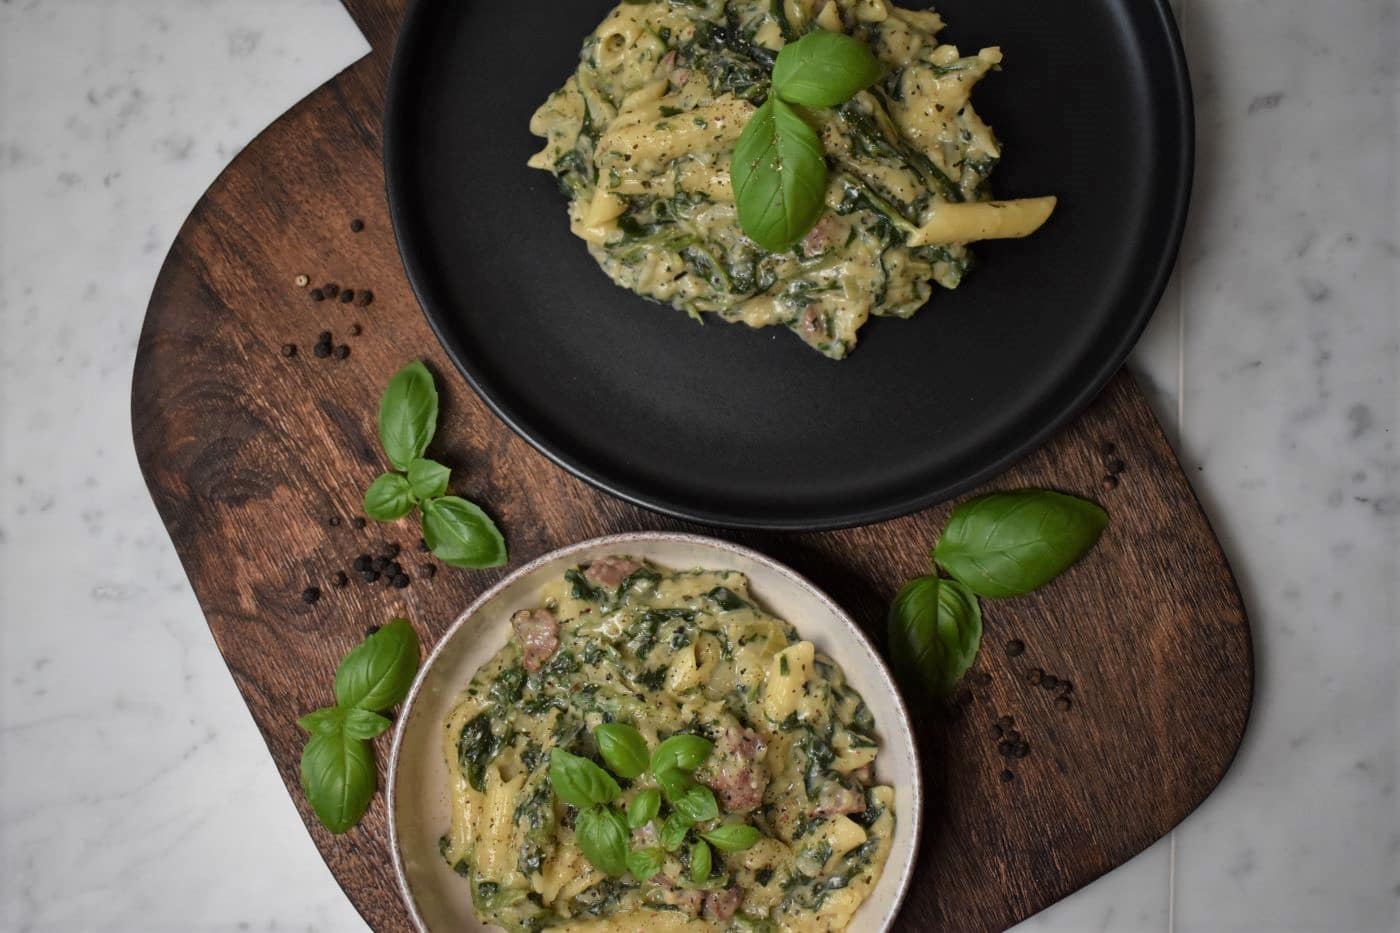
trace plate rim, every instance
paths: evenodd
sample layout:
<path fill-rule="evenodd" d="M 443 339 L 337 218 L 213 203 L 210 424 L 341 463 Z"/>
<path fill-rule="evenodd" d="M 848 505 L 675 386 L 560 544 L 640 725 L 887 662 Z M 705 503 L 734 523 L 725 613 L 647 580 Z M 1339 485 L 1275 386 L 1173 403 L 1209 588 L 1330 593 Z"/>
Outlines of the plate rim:
<path fill-rule="evenodd" d="M 893 496 L 888 504 L 829 513 L 811 509 L 799 516 L 771 516 L 709 506 L 677 492 L 647 494 L 625 479 L 610 478 L 531 430 L 522 418 L 488 388 L 458 340 L 429 308 L 425 272 L 406 231 L 401 182 L 404 160 L 396 130 L 409 81 L 406 50 L 426 9 L 437 0 L 412 0 L 398 31 L 386 84 L 383 155 L 386 198 L 397 251 L 418 305 L 444 352 L 475 393 L 512 432 L 565 471 L 609 495 L 662 515 L 715 527 L 749 530 L 805 532 L 839 530 L 892 520 L 946 502 L 998 476 L 1045 444 L 1054 434 L 1080 414 L 1120 370 L 1154 314 L 1177 264 L 1194 185 L 1196 134 L 1194 94 L 1179 26 L 1166 0 L 1111 0 L 1115 3 L 1149 5 L 1164 41 L 1171 88 L 1175 91 L 1176 155 L 1181 171 L 1162 201 L 1170 206 L 1170 221 L 1165 230 L 1166 248 L 1160 252 L 1139 300 L 1120 336 L 1100 363 L 1056 414 L 1012 444 L 1001 455 L 959 479 L 911 496 Z"/>
<path fill-rule="evenodd" d="M 887 662 L 865 632 L 839 603 L 809 578 L 784 563 L 757 550 L 712 536 L 666 531 L 633 531 L 594 537 L 545 552 L 500 579 L 469 604 L 448 627 L 424 659 L 399 710 L 385 773 L 385 801 L 390 853 L 396 885 L 416 931 L 429 933 L 410 889 L 400 845 L 396 809 L 400 755 L 412 708 L 434 664 L 446 647 L 485 606 L 516 581 L 550 563 L 574 553 L 603 546 L 633 546 L 663 540 L 722 551 L 752 560 L 783 576 L 825 605 L 864 649 L 893 700 L 900 721 L 904 750 L 912 764 L 912 847 L 900 877 L 890 913 L 882 930 L 889 930 L 898 917 L 916 874 L 924 824 L 922 759 L 911 712 Z"/>

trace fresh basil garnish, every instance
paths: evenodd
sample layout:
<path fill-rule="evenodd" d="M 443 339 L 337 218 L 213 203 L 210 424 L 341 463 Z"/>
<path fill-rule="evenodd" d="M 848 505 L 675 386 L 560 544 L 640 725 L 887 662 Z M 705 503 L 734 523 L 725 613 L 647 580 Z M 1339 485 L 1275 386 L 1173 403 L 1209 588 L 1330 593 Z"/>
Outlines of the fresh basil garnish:
<path fill-rule="evenodd" d="M 712 868 L 712 854 L 709 846 L 704 840 L 694 842 L 690 850 L 690 868 L 689 877 L 693 883 L 702 884 L 709 878 Z"/>
<path fill-rule="evenodd" d="M 654 846 L 630 852 L 627 856 L 626 863 L 628 870 L 639 880 L 647 880 L 659 873 L 664 862 L 664 853 Z"/>
<path fill-rule="evenodd" d="M 930 575 L 913 580 L 903 587 L 891 605 L 888 622 L 889 651 L 897 667 L 914 678 L 936 696 L 947 696 L 975 659 L 980 645 L 982 626 L 980 609 L 976 597 L 962 584 Z"/>
<path fill-rule="evenodd" d="M 818 29 L 783 47 L 774 64 L 772 82 L 779 95 L 788 102 L 811 107 L 835 107 L 881 79 L 885 69 L 866 44 L 850 36 Z"/>
<path fill-rule="evenodd" d="M 659 811 L 661 799 L 661 793 L 656 788 L 649 788 L 636 795 L 628 805 L 627 812 L 628 826 L 634 829 L 644 826 L 656 817 Z"/>
<path fill-rule="evenodd" d="M 771 252 L 780 252 L 799 242 L 812 228 L 824 208 L 827 168 L 819 137 L 803 116 L 778 97 L 770 97 L 748 121 L 736 145 L 731 165 L 731 177 L 741 226 L 747 236 Z"/>
<path fill-rule="evenodd" d="M 374 763 L 369 744 L 364 739 L 351 737 L 341 729 L 328 734 L 314 733 L 305 746 L 300 765 L 301 786 L 318 819 L 332 833 L 341 834 L 356 825 L 366 811 L 377 787 Z"/>
<path fill-rule="evenodd" d="M 419 639 L 406 619 L 395 619 L 368 637 L 342 660 L 335 674 L 335 693 L 338 705 L 378 712 L 399 704 L 407 694 L 419 666 Z"/>
<path fill-rule="evenodd" d="M 350 737 L 365 740 L 375 738 L 392 727 L 392 720 L 375 712 L 358 708 L 350 708 L 345 710 L 344 729 L 346 735 Z"/>
<path fill-rule="evenodd" d="M 579 812 L 575 827 L 575 836 L 581 850 L 590 863 L 610 876 L 618 877 L 628 873 L 628 845 L 629 833 L 624 819 L 615 809 L 603 806 L 593 806 Z"/>
<path fill-rule="evenodd" d="M 649 762 L 645 740 L 636 728 L 626 724 L 614 722 L 601 725 L 595 729 L 594 733 L 602 758 L 612 772 L 623 778 L 635 779 L 647 769 Z"/>
<path fill-rule="evenodd" d="M 366 516 L 380 522 L 389 522 L 403 517 L 411 511 L 415 502 L 409 481 L 400 473 L 383 473 L 374 480 L 364 494 L 363 507 Z"/>
<path fill-rule="evenodd" d="M 420 457 L 410 462 L 407 472 L 407 481 L 414 499 L 419 502 L 446 495 L 451 473 L 449 468 L 433 460 Z"/>
<path fill-rule="evenodd" d="M 673 852 L 680 848 L 690 829 L 691 823 L 678 813 L 673 812 L 663 825 L 659 833 L 659 842 L 666 851 Z"/>
<path fill-rule="evenodd" d="M 392 378 L 381 399 L 379 414 L 379 434 L 382 446 L 392 465 L 403 472 L 414 459 L 422 456 L 435 433 L 438 415 L 438 393 L 432 376 L 422 362 L 416 361 L 405 366 Z"/>
<path fill-rule="evenodd" d="M 717 819 L 719 815 L 719 807 L 713 791 L 707 786 L 700 784 L 694 784 L 683 793 L 669 800 L 673 809 L 694 824 Z"/>
<path fill-rule="evenodd" d="M 932 553 L 937 564 L 979 596 L 999 598 L 1021 595 L 1043 586 L 1077 562 L 1094 546 L 1108 522 L 1107 512 L 1092 502 L 1048 490 L 1026 490 L 991 494 L 967 502 L 954 509 L 945 532 Z"/>
<path fill-rule="evenodd" d="M 752 116 L 739 137 L 731 161 L 731 178 L 741 227 L 746 235 L 771 252 L 784 251 L 804 239 L 825 209 L 827 166 L 820 139 L 804 115 L 792 106 L 829 107 L 841 104 L 878 80 L 885 70 L 865 44 L 849 36 L 817 30 L 783 47 L 776 59 L 769 98 Z"/>
<path fill-rule="evenodd" d="M 549 773 L 549 779 L 555 794 L 566 803 L 582 810 L 598 805 L 611 803 L 620 793 L 620 789 L 614 778 L 598 765 L 592 761 L 557 747 L 551 750 Z"/>
<path fill-rule="evenodd" d="M 507 560 L 506 544 L 503 537 L 490 517 L 479 507 L 473 503 L 455 496 L 447 496 L 423 502 L 423 531 L 425 541 L 436 557 L 452 566 L 480 569 L 502 566 Z"/>
<path fill-rule="evenodd" d="M 700 834 L 702 838 L 721 851 L 730 852 L 743 851 L 753 846 L 761 836 L 760 832 L 754 827 L 748 824 L 730 823 Z"/>
<path fill-rule="evenodd" d="M 713 749 L 712 743 L 701 737 L 685 733 L 672 736 L 660 743 L 651 756 L 651 769 L 655 775 L 668 770 L 694 771 L 708 758 Z"/>

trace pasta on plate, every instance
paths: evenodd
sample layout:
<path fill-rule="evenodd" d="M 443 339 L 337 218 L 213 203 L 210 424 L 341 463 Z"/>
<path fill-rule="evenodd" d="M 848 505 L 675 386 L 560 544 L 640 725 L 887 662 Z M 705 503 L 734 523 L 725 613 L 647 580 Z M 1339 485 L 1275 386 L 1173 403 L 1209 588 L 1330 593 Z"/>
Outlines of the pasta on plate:
<path fill-rule="evenodd" d="M 842 931 L 882 875 L 895 827 L 894 788 L 880 785 L 874 776 L 880 749 L 872 716 L 835 661 L 754 602 L 742 573 L 721 571 L 668 572 L 626 557 L 609 557 L 568 572 L 545 589 L 540 605 L 514 614 L 512 639 L 475 674 L 445 722 L 444 751 L 451 775 L 452 823 L 441 843 L 442 854 L 463 878 L 481 920 L 515 931 L 747 931 L 751 933 Z M 604 722 L 634 726 L 650 747 L 678 735 L 700 736 L 713 747 L 693 779 L 713 791 L 719 809 L 714 819 L 701 820 L 668 846 L 669 802 L 631 831 L 630 845 L 666 851 L 656 870 L 608 876 L 589 862 L 578 836 L 581 813 L 561 801 L 551 784 L 551 755 L 556 749 L 596 760 L 595 730 Z M 688 846 L 721 826 L 747 825 L 756 839 L 740 851 L 714 851 L 712 866 L 699 877 Z M 616 806 L 629 813 L 637 797 L 663 785 L 649 772 L 622 783 Z"/>
<path fill-rule="evenodd" d="M 993 201 L 987 181 L 1002 154 L 998 141 L 968 100 L 974 85 L 1003 60 L 995 46 L 968 56 L 937 38 L 944 24 L 934 11 L 904 9 L 884 0 L 624 0 L 584 42 L 577 71 L 536 111 L 529 128 L 547 142 L 528 164 L 555 174 L 569 202 L 570 227 L 616 284 L 698 318 L 704 313 L 757 327 L 783 324 L 827 357 L 841 359 L 855 347 L 858 331 L 871 315 L 909 318 L 929 300 L 933 284 L 956 288 L 971 267 L 970 241 L 1027 236 L 1051 215 L 1054 197 Z M 887 72 L 881 80 L 839 107 L 802 110 L 820 136 L 829 166 L 824 212 L 805 238 L 792 250 L 769 253 L 743 234 L 738 219 L 728 166 L 736 143 L 749 118 L 768 96 L 773 62 L 784 45 L 817 28 L 850 34 L 868 44 Z"/>

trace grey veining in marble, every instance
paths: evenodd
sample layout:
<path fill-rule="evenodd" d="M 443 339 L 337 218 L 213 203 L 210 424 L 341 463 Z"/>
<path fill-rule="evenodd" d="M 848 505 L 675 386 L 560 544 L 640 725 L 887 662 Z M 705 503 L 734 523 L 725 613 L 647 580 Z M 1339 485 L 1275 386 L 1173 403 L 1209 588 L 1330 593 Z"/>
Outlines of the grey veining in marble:
<path fill-rule="evenodd" d="M 364 42 L 334 0 L 0 0 L 0 930 L 364 930 L 306 836 L 210 637 L 135 467 L 127 411 L 131 360 L 147 297 L 163 256 L 190 206 L 236 151 L 293 102 L 364 52 Z M 1255 714 L 1240 758 L 1216 794 L 1171 837 L 1023 926 L 1024 930 L 1367 933 L 1400 929 L 1400 689 L 1400 437 L 1400 85 L 1400 0 L 1181 0 L 1175 3 L 1193 67 L 1200 129 L 1198 185 L 1181 266 L 1133 362 L 1235 562 L 1253 620 L 1260 672 Z"/>

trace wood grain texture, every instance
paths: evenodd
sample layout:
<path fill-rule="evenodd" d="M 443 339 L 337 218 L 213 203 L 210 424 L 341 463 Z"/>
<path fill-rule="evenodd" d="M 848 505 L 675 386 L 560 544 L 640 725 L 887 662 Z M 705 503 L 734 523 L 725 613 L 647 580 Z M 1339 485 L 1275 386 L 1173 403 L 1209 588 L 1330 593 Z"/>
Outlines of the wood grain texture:
<path fill-rule="evenodd" d="M 926 571 L 926 552 L 946 519 L 946 506 L 866 528 L 821 534 L 732 533 L 686 525 L 613 500 L 566 474 L 500 424 L 452 369 L 421 314 L 402 271 L 387 216 L 380 159 L 383 95 L 392 42 L 405 0 L 354 0 L 347 4 L 375 50 L 294 108 L 245 149 L 192 211 L 157 280 L 140 342 L 133 384 L 132 414 L 137 452 L 150 489 L 233 676 L 320 851 L 360 912 L 377 931 L 409 927 L 390 872 L 382 794 L 358 829 L 334 838 L 317 825 L 298 788 L 299 714 L 329 702 L 333 667 L 369 626 L 403 614 L 430 643 L 472 599 L 507 571 L 417 573 L 415 520 L 354 529 L 361 491 L 383 467 L 372 415 L 387 377 L 410 358 L 425 358 L 438 377 L 444 408 L 435 454 L 454 469 L 453 490 L 488 505 L 509 539 L 513 566 L 563 544 L 614 531 L 673 528 L 717 534 L 767 552 L 818 581 L 881 643 L 885 605 L 903 580 Z M 986 636 L 970 705 L 949 707 L 915 698 L 929 800 L 917 880 L 901 917 L 901 929 L 1000 930 L 1042 909 L 1144 849 L 1190 812 L 1218 783 L 1234 755 L 1248 718 L 1253 681 L 1250 635 L 1233 577 L 1185 477 L 1132 377 L 1121 373 L 1080 418 L 992 486 L 1051 487 L 1098 499 L 1114 517 L 1101 543 L 1080 567 L 1036 595 L 986 605 Z M 333 574 L 384 540 L 403 544 L 414 583 L 406 589 L 328 585 Z M 1012 715 L 1033 749 L 1007 783 L 990 725 L 1001 714 Z M 312 301 L 297 275 L 375 293 L 371 306 Z M 1032 666 L 1073 681 L 1073 709 L 1055 709 L 1054 694 L 1025 682 Z M 310 351 L 323 329 L 352 348 L 348 360 L 316 359 Z M 1117 489 L 1102 490 L 1106 442 L 1127 465 Z M 1008 659 L 1001 647 L 1011 637 L 1025 640 L 1026 654 Z M 325 592 L 314 606 L 298 598 L 308 584 Z"/>

